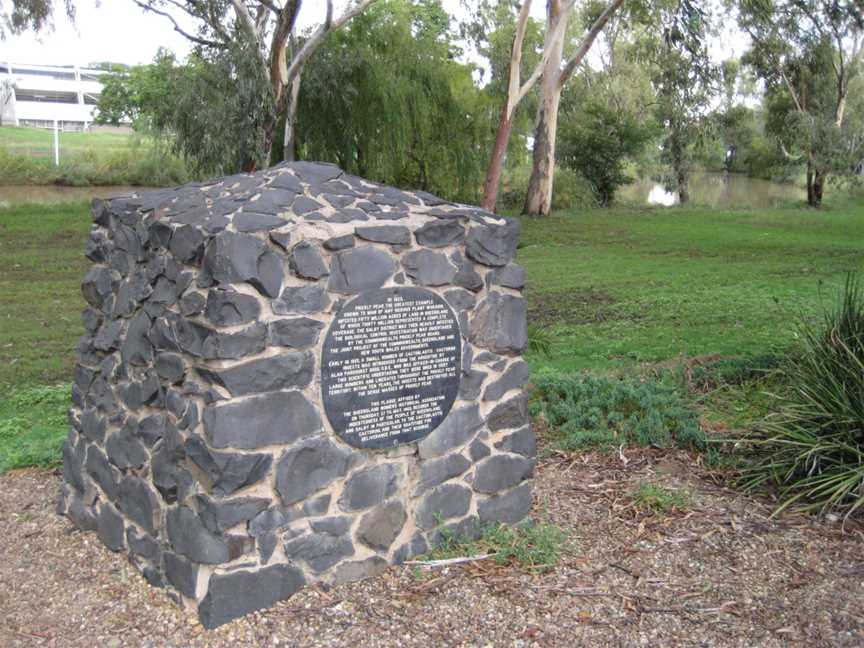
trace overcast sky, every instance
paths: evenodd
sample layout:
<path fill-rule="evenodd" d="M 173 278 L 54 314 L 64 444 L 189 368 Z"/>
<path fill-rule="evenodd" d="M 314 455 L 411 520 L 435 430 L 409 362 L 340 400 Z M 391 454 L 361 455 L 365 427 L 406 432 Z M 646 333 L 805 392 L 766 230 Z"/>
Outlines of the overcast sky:
<path fill-rule="evenodd" d="M 60 11 L 55 18 L 54 28 L 38 35 L 30 32 L 0 42 L 0 60 L 16 63 L 67 65 L 72 64 L 85 65 L 92 62 L 109 61 L 130 64 L 151 62 L 159 46 L 164 46 L 183 58 L 189 50 L 189 42 L 173 30 L 168 19 L 143 11 L 130 0 L 101 0 L 98 6 L 95 0 L 77 0 L 77 19 L 73 23 Z M 742 54 L 745 44 L 743 37 L 734 27 L 728 28 L 724 36 L 712 42 L 712 56 L 718 60 Z M 320 0 L 307 0 L 302 7 L 299 23 L 302 28 L 315 24 L 323 19 L 325 3 Z M 443 0 L 443 6 L 452 14 L 461 15 L 459 0 Z M 535 0 L 531 13 L 543 18 L 545 3 L 541 0 Z M 337 7 L 345 5 L 345 0 L 337 1 Z"/>

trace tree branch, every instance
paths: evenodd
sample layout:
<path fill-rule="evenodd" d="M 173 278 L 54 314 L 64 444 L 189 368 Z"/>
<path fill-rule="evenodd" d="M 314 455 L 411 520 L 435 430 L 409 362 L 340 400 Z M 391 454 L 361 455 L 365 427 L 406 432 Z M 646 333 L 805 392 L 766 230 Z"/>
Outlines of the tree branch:
<path fill-rule="evenodd" d="M 522 51 L 530 10 L 532 0 L 524 0 L 517 18 L 516 29 L 511 49 L 506 112 L 508 119 L 511 118 L 514 110 L 519 101 L 517 97 L 519 93 L 521 80 L 520 81 L 521 67 Z"/>
<path fill-rule="evenodd" d="M 205 46 L 223 49 L 227 45 L 219 42 L 193 35 L 181 28 L 176 19 L 167 12 L 156 8 L 151 5 L 140 0 L 133 0 L 134 3 L 144 10 L 167 18 L 173 25 L 174 30 L 192 42 Z"/>
<path fill-rule="evenodd" d="M 566 63 L 559 77 L 559 87 L 563 86 L 569 79 L 586 54 L 587 54 L 594 41 L 608 21 L 617 10 L 623 4 L 624 0 L 612 0 L 594 23 L 571 58 Z"/>

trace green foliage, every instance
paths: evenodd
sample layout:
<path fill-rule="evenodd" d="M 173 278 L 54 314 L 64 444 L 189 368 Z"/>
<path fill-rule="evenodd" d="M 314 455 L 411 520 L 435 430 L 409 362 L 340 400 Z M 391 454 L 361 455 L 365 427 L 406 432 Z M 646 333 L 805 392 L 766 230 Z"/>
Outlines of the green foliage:
<path fill-rule="evenodd" d="M 749 489 L 775 487 L 781 503 L 779 511 L 793 505 L 820 512 L 839 511 L 850 515 L 864 504 L 864 367 L 864 293 L 857 278 L 850 274 L 833 310 L 826 312 L 820 325 L 799 321 L 799 345 L 780 369 L 781 375 L 790 388 L 777 397 L 777 413 L 767 417 L 758 425 L 755 435 L 741 441 L 751 443 L 756 455 L 743 472 L 742 483 Z"/>
<path fill-rule="evenodd" d="M 542 415 L 551 427 L 556 430 L 561 446 L 568 449 L 597 446 L 606 447 L 632 443 L 643 446 L 669 447 L 676 445 L 680 447 L 703 450 L 706 444 L 705 437 L 699 425 L 698 417 L 679 387 L 654 380 L 642 381 L 635 378 L 618 379 L 584 374 L 561 374 L 547 371 L 538 373 L 533 380 L 535 391 L 534 412 Z"/>
<path fill-rule="evenodd" d="M 515 563 L 522 568 L 541 572 L 553 569 L 560 559 L 566 540 L 564 533 L 556 526 L 526 522 L 515 526 L 493 524 L 482 527 L 479 538 L 475 540 L 465 536 L 455 534 L 444 526 L 439 529 L 441 539 L 438 546 L 428 554 L 427 558 L 433 560 L 489 554 L 493 554 L 495 561 L 499 564 Z"/>
<path fill-rule="evenodd" d="M 634 116 L 598 101 L 589 100 L 581 111 L 566 111 L 561 115 L 558 133 L 558 159 L 560 164 L 577 172 L 589 182 L 601 206 L 607 206 L 612 202 L 617 188 L 634 180 L 625 173 L 625 162 L 627 158 L 637 155 L 656 134 L 653 128 L 642 123 Z"/>
<path fill-rule="evenodd" d="M 452 198 L 476 201 L 485 170 L 487 141 L 491 132 L 493 111 L 489 109 L 488 99 L 472 82 L 473 67 L 457 62 L 459 51 L 446 14 L 436 1 L 414 3 L 400 0 L 379 1 L 339 31 L 331 34 L 306 67 L 301 85 L 297 123 L 297 158 L 334 161 L 350 172 L 382 182 L 425 189 Z"/>
<path fill-rule="evenodd" d="M 198 175 L 232 173 L 244 168 L 267 166 L 266 125 L 275 110 L 271 86 L 252 43 L 239 37 L 223 50 L 193 50 L 185 64 L 178 64 L 173 54 L 161 48 L 151 64 L 131 68 L 128 74 L 107 78 L 98 106 L 98 120 L 104 123 L 116 123 L 129 118 L 138 130 L 164 139 Z"/>
<path fill-rule="evenodd" d="M 598 204 L 597 198 L 591 185 L 584 177 L 571 169 L 556 167 L 554 179 L 555 192 L 553 193 L 552 204 L 553 210 L 570 209 L 583 210 L 596 208 Z M 504 190 L 501 197 L 501 205 L 508 209 L 520 209 L 524 203 L 531 172 L 530 166 L 521 166 L 507 174 L 504 183 Z"/>
<path fill-rule="evenodd" d="M 761 354 L 754 356 L 745 356 L 719 359 L 705 364 L 699 364 L 690 369 L 689 382 L 694 388 L 702 390 L 716 388 L 726 385 L 739 385 L 765 377 L 778 368 L 783 356 L 775 354 Z"/>
<path fill-rule="evenodd" d="M 637 508 L 654 513 L 662 513 L 674 510 L 685 510 L 690 504 L 690 495 L 687 491 L 673 490 L 658 485 L 645 482 L 641 482 L 631 495 Z"/>
<path fill-rule="evenodd" d="M 56 465 L 60 460 L 60 451 L 67 429 L 66 411 L 70 402 L 69 385 L 54 386 L 23 386 L 10 389 L 6 394 L 0 394 L 0 473 L 13 468 Z"/>
<path fill-rule="evenodd" d="M 532 353 L 548 357 L 551 353 L 552 346 L 554 341 L 554 337 L 549 329 L 535 324 L 528 325 L 528 350 Z"/>

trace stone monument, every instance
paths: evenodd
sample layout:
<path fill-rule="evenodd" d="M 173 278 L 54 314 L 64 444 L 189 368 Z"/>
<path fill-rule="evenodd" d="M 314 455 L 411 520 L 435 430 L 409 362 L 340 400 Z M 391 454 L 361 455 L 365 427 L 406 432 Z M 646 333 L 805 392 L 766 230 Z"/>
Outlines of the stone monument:
<path fill-rule="evenodd" d="M 474 536 L 485 522 L 515 523 L 529 514 L 536 443 L 527 417 L 527 366 L 520 357 L 527 344 L 524 271 L 513 263 L 520 229 L 516 221 L 420 192 L 407 192 L 354 177 L 331 165 L 297 162 L 259 172 L 92 202 L 93 226 L 85 255 L 94 263 L 83 281 L 85 335 L 77 345 L 69 436 L 63 448 L 64 480 L 57 510 L 82 529 L 93 530 L 111 551 L 124 552 L 152 585 L 165 588 L 186 605 L 196 606 L 203 626 L 212 627 L 285 598 L 309 583 L 337 584 L 370 576 L 430 549 L 445 531 Z"/>

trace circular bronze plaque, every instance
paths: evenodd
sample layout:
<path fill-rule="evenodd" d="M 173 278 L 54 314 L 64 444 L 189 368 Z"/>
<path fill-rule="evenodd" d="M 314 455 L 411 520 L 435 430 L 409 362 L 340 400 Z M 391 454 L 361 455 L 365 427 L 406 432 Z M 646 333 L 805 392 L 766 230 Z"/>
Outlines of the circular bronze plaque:
<path fill-rule="evenodd" d="M 336 315 L 327 333 L 322 352 L 322 398 L 326 414 L 336 433 L 352 446 L 359 448 L 384 448 L 415 441 L 426 436 L 442 422 L 451 408 L 459 389 L 461 354 L 461 339 L 458 321 L 445 299 L 427 289 L 412 287 L 400 287 L 366 291 L 343 306 Z"/>

